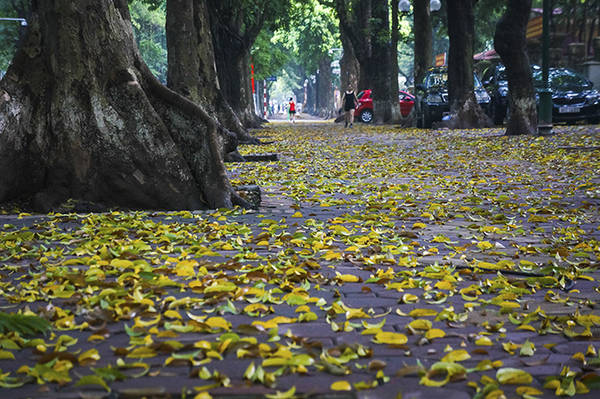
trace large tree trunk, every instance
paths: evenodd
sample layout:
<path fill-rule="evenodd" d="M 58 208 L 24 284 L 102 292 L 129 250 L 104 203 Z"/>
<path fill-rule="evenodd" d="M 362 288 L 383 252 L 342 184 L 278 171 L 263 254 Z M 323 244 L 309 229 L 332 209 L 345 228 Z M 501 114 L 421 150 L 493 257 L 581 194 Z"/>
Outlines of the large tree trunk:
<path fill-rule="evenodd" d="M 505 13 L 497 24 L 494 40 L 495 49 L 500 56 L 506 68 L 509 90 L 509 102 L 510 112 L 506 131 L 506 135 L 533 134 L 537 133 L 537 112 L 531 68 L 527 52 L 526 33 L 532 0 L 508 0 L 508 6 Z"/>
<path fill-rule="evenodd" d="M 398 78 L 399 74 L 398 55 L 399 29 L 399 12 L 398 7 L 395 1 L 392 1 L 391 28 L 391 43 L 389 51 L 390 51 L 390 86 L 392 105 L 391 109 L 392 113 L 390 122 L 395 123 L 400 123 L 402 119 L 399 102 L 399 87 Z"/>
<path fill-rule="evenodd" d="M 317 114 L 323 118 L 328 118 L 332 116 L 335 111 L 334 108 L 332 80 L 331 65 L 331 57 L 327 56 L 322 58 L 319 64 L 318 84 L 317 89 L 318 92 L 317 97 Z"/>
<path fill-rule="evenodd" d="M 355 56 L 353 48 L 349 40 L 345 35 L 343 31 L 340 31 L 340 35 L 343 48 L 343 55 L 340 62 L 341 74 L 340 78 L 341 84 L 340 92 L 347 91 L 349 88 L 357 93 L 359 86 L 360 66 L 358 61 Z"/>
<path fill-rule="evenodd" d="M 229 183 L 222 159 L 224 141 L 221 134 L 226 134 L 204 109 L 160 84 L 142 60 L 134 41 L 126 0 L 46 0 L 34 2 L 25 43 L 17 53 L 5 79 L 0 82 L 0 202 L 31 199 L 33 207 L 44 211 L 53 208 L 68 198 L 110 206 L 153 209 L 189 209 L 229 206 L 238 199 Z"/>
<path fill-rule="evenodd" d="M 351 43 L 356 57 L 360 64 L 360 76 L 358 90 L 372 88 L 372 93 L 375 123 L 392 122 L 392 108 L 398 105 L 397 95 L 393 100 L 390 85 L 390 46 L 389 7 L 388 0 L 365 0 L 351 3 L 351 9 L 345 0 L 336 0 L 335 4 L 340 23 L 340 28 Z"/>
<path fill-rule="evenodd" d="M 210 22 L 217 72 L 222 92 L 227 102 L 238 116 L 246 128 L 260 127 L 264 120 L 256 114 L 251 89 L 249 72 L 250 68 L 250 50 L 264 22 L 263 16 L 255 16 L 256 20 L 252 26 L 244 26 L 243 8 L 235 2 L 219 0 L 205 0 L 208 4 Z"/>
<path fill-rule="evenodd" d="M 447 0 L 448 33 L 449 37 L 448 74 L 448 86 L 450 109 L 453 116 L 449 127 L 456 128 L 477 128 L 491 125 L 489 118 L 483 111 L 476 100 L 474 92 L 473 63 L 474 28 L 474 6 L 475 0 Z"/>
<path fill-rule="evenodd" d="M 256 142 L 250 136 L 233 110 L 227 102 L 221 92 L 216 70 L 212 37 L 207 6 L 205 1 L 199 0 L 168 0 L 166 26 L 168 53 L 168 86 L 179 93 L 187 97 L 194 102 L 204 105 L 211 114 L 215 115 L 221 124 L 237 135 L 239 142 Z"/>
<path fill-rule="evenodd" d="M 433 46 L 432 26 L 430 12 L 429 0 L 413 0 L 413 18 L 414 40 L 414 85 L 423 83 L 427 70 L 431 66 Z"/>

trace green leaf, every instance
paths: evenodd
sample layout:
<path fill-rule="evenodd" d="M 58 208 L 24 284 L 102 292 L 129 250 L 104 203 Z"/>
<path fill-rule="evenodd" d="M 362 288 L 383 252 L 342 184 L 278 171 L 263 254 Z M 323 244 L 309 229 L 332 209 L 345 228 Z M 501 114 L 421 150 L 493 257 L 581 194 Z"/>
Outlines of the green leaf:
<path fill-rule="evenodd" d="M 111 392 L 110 388 L 107 384 L 100 376 L 96 375 L 88 375 L 80 378 L 78 382 L 74 385 L 76 386 L 91 385 L 99 385 L 103 387 L 107 392 Z"/>

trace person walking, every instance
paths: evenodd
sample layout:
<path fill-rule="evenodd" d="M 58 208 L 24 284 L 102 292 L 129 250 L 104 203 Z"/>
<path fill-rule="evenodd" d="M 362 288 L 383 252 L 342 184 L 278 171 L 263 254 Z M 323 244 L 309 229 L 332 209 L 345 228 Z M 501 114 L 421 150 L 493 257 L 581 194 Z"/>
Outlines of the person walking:
<path fill-rule="evenodd" d="M 290 97 L 289 102 L 289 117 L 292 123 L 295 123 L 296 106 L 294 101 L 292 97 Z"/>
<path fill-rule="evenodd" d="M 353 126 L 355 108 L 358 106 L 358 101 L 356 96 L 354 92 L 350 86 L 345 92 L 343 98 L 343 105 L 345 113 L 345 126 L 347 129 L 348 125 L 351 127 Z"/>

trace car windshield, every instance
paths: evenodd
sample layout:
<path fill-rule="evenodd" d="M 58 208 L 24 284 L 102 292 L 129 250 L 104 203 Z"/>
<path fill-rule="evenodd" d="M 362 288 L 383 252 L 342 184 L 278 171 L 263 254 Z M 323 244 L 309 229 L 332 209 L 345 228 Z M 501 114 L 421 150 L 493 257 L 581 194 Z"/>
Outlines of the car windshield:
<path fill-rule="evenodd" d="M 506 69 L 503 67 L 498 69 L 497 79 L 499 82 L 502 81 L 506 81 L 508 80 L 506 72 Z"/>
<path fill-rule="evenodd" d="M 357 96 L 358 99 L 362 99 L 363 96 L 365 92 L 363 91 L 361 91 Z"/>
<path fill-rule="evenodd" d="M 447 77 L 448 77 L 447 73 L 431 73 L 427 78 L 426 86 L 429 87 L 446 87 L 447 83 Z"/>
<path fill-rule="evenodd" d="M 442 73 L 436 72 L 437 73 L 432 73 L 427 77 L 426 86 L 429 88 L 437 87 L 438 88 L 447 88 L 447 83 L 448 75 L 446 72 Z M 479 79 L 475 73 L 474 76 L 474 89 L 478 89 L 482 87 L 482 85 Z"/>
<path fill-rule="evenodd" d="M 585 79 L 569 69 L 549 69 L 549 81 L 551 89 L 580 89 L 589 87 L 589 82 Z M 534 77 L 535 85 L 539 87 L 543 86 L 542 75 L 541 69 L 534 72 Z"/>

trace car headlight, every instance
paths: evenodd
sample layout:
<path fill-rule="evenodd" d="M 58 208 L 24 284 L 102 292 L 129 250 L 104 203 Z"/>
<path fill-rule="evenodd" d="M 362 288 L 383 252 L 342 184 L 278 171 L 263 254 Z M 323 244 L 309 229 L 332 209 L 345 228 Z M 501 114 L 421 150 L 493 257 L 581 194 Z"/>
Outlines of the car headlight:
<path fill-rule="evenodd" d="M 426 98 L 426 102 L 429 103 L 442 103 L 444 102 L 442 96 L 439 94 L 429 94 Z"/>
<path fill-rule="evenodd" d="M 595 105 L 600 103 L 600 93 L 596 92 L 592 92 L 586 96 L 586 104 L 589 105 Z"/>
<path fill-rule="evenodd" d="M 477 102 L 480 103 L 487 103 L 490 101 L 490 97 L 487 92 L 483 91 L 485 92 L 477 92 L 475 93 Z"/>

